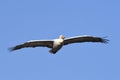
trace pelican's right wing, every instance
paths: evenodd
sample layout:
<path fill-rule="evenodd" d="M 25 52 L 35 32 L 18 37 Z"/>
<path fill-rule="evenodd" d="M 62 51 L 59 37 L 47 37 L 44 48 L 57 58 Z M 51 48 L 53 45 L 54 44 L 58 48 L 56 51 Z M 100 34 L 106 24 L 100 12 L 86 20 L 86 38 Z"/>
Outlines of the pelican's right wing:
<path fill-rule="evenodd" d="M 53 41 L 51 40 L 52 41 L 48 40 L 32 40 L 34 41 L 29 41 L 25 43 L 18 45 L 9 49 L 12 51 L 17 50 L 22 48 L 33 47 L 33 48 L 36 47 L 41 47 L 39 46 L 44 47 L 52 48 L 53 44 Z"/>
<path fill-rule="evenodd" d="M 108 40 L 100 37 L 88 36 L 75 36 L 77 37 L 72 37 L 64 40 L 64 45 L 71 44 L 71 43 L 75 43 L 88 42 L 95 42 L 108 43 Z"/>

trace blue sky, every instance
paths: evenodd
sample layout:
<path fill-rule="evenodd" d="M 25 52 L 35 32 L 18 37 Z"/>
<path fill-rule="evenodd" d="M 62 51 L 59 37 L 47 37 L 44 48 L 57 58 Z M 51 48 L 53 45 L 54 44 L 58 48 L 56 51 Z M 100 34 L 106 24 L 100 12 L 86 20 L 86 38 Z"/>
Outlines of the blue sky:
<path fill-rule="evenodd" d="M 0 80 L 120 80 L 120 52 L 119 45 L 120 35 L 119 37 L 120 31 L 120 0 L 0 0 L 0 28 L 1 26 L 0 32 L 1 40 L 0 38 L 1 43 L 0 48 Z M 102 37 L 109 36 L 106 38 L 110 40 L 109 44 L 93 43 L 89 43 L 73 44 L 65 46 L 58 52 L 54 55 L 50 54 L 48 48 L 41 48 L 43 47 L 22 49 L 17 51 L 11 52 L 8 51 L 8 48 L 25 42 L 29 40 L 48 39 L 52 39 L 57 38 L 61 33 L 67 37 L 83 35 L 90 35 Z"/>

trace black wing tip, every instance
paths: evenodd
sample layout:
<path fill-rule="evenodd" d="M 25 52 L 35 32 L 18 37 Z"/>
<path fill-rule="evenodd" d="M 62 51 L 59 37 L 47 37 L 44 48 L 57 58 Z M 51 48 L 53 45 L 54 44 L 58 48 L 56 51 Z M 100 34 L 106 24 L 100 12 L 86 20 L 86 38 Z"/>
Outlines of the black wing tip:
<path fill-rule="evenodd" d="M 11 47 L 7 49 L 11 52 L 17 49 L 14 48 L 16 47 Z"/>
<path fill-rule="evenodd" d="M 10 52 L 14 51 L 13 47 L 9 48 L 8 49 L 9 53 Z"/>
<path fill-rule="evenodd" d="M 20 49 L 22 47 L 16 46 L 15 47 L 11 47 L 8 49 L 10 52 Z"/>
<path fill-rule="evenodd" d="M 107 39 L 103 38 L 102 37 L 101 42 L 106 44 L 110 41 Z"/>

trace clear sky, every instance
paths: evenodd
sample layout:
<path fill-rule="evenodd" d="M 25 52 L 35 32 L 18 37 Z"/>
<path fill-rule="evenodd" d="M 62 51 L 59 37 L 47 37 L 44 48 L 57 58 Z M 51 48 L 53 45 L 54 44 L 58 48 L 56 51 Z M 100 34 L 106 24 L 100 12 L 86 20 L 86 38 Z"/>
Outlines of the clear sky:
<path fill-rule="evenodd" d="M 120 39 L 120 0 L 0 0 L 0 37 L 0 80 L 120 80 L 120 47 L 119 49 Z M 58 52 L 54 55 L 49 53 L 49 49 L 41 47 L 36 48 L 32 48 L 22 49 L 17 51 L 11 52 L 8 51 L 8 48 L 25 42 L 29 40 L 50 39 L 58 38 L 61 33 L 67 37 L 83 35 L 89 35 L 102 37 L 106 37 L 110 40 L 109 44 L 93 43 L 89 43 L 73 44 L 65 46 Z"/>

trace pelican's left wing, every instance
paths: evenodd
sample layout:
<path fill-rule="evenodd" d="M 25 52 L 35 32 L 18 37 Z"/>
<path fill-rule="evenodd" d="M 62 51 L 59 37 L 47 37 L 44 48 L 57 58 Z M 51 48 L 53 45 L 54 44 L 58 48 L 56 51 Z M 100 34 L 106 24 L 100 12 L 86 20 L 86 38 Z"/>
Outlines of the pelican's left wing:
<path fill-rule="evenodd" d="M 53 41 L 51 40 L 52 41 L 48 40 L 50 41 L 46 40 L 32 40 L 34 41 L 29 41 L 25 43 L 18 45 L 9 49 L 12 51 L 17 50 L 22 48 L 33 47 L 41 47 L 39 46 L 44 47 L 52 48 L 53 45 Z"/>
<path fill-rule="evenodd" d="M 64 40 L 64 45 L 71 44 L 72 43 L 85 42 L 96 42 L 107 43 L 108 41 L 108 40 L 103 38 L 91 36 L 75 36 L 77 37 L 72 37 Z"/>

